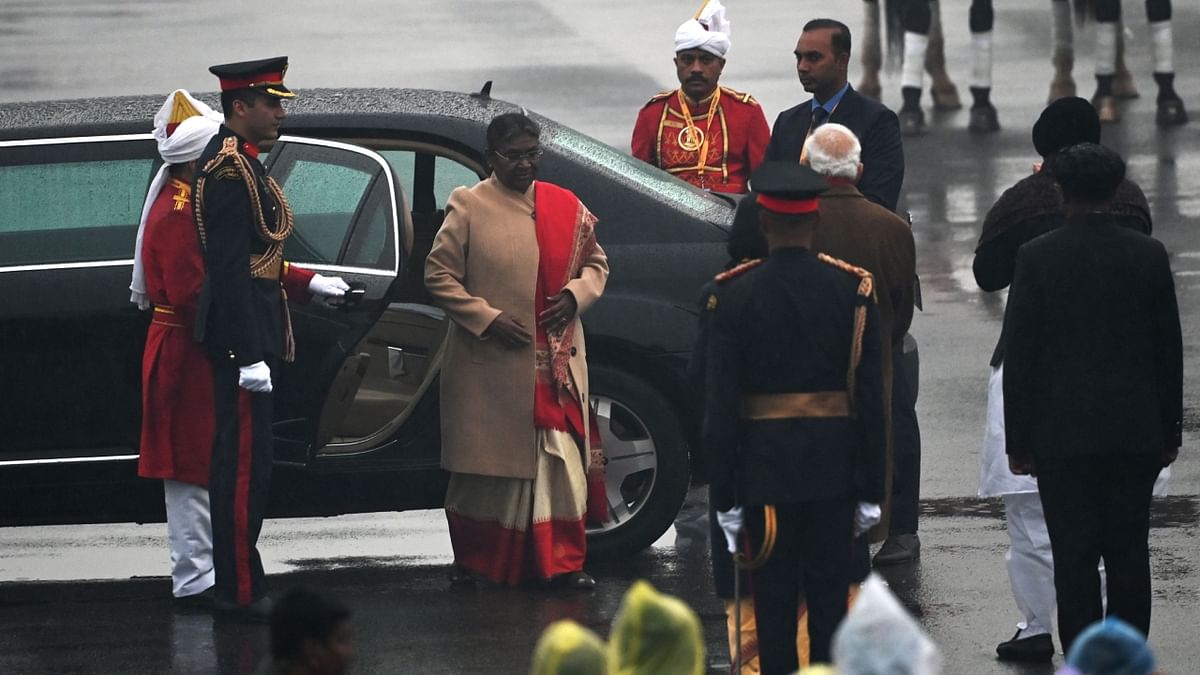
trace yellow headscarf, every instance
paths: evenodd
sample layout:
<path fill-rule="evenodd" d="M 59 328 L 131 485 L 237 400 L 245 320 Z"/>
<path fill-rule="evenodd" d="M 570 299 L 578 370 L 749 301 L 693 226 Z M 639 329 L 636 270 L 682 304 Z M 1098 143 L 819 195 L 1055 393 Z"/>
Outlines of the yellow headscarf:
<path fill-rule="evenodd" d="M 604 675 L 606 671 L 604 643 L 591 631 L 570 620 L 561 620 L 550 625 L 543 632 L 536 645 L 530 675 Z"/>
<path fill-rule="evenodd" d="M 705 670 L 705 654 L 699 618 L 693 610 L 679 599 L 658 593 L 648 582 L 638 581 L 627 592 L 612 626 L 608 654 L 608 662 L 611 675 L 702 675 Z"/>

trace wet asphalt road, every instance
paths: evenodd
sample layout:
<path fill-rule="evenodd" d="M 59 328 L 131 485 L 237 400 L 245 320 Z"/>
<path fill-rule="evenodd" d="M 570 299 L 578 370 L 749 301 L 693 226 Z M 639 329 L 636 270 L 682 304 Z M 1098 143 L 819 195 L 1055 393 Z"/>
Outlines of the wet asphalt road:
<path fill-rule="evenodd" d="M 214 88 L 205 68 L 209 63 L 288 53 L 290 86 L 411 86 L 473 90 L 486 79 L 496 79 L 495 96 L 520 103 L 624 149 L 637 108 L 654 92 L 673 87 L 669 36 L 699 2 L 472 0 L 337 3 L 297 0 L 269 17 L 256 4 L 223 0 L 189 6 L 185 31 L 178 2 L 159 1 L 7 0 L 0 8 L 0 101 Z M 1013 0 L 997 7 L 995 94 L 1004 130 L 983 138 L 966 134 L 966 111 L 930 114 L 930 133 L 905 142 L 908 165 L 903 206 L 912 212 L 926 306 L 911 330 L 922 346 L 920 413 L 924 442 L 921 563 L 887 570 L 887 578 L 945 651 L 948 673 L 1052 672 L 997 664 L 992 649 L 1011 634 L 1016 618 L 1002 555 L 1007 545 L 999 503 L 974 499 L 988 362 L 1003 314 L 1003 298 L 978 292 L 969 267 L 981 217 L 1001 191 L 1027 173 L 1034 158 L 1028 130 L 1043 104 L 1049 77 L 1045 0 Z M 439 512 L 420 512 L 267 523 L 262 546 L 278 588 L 301 583 L 327 588 L 355 608 L 360 658 L 357 672 L 520 673 L 540 628 L 556 618 L 572 617 L 604 633 L 625 588 L 639 576 L 685 598 L 702 615 L 714 673 L 723 664 L 723 616 L 710 591 L 705 547 L 666 535 L 653 549 L 633 560 L 590 567 L 601 585 L 593 595 L 522 591 L 448 591 L 443 576 L 450 552 Z M 161 525 L 0 529 L 0 672 L 251 673 L 265 649 L 262 629 L 215 625 L 206 617 L 174 614 L 169 606 Z M 1130 61 L 1144 96 L 1125 105 L 1126 120 L 1105 130 L 1105 142 L 1122 152 L 1153 205 L 1156 234 L 1172 254 L 1186 345 L 1185 446 L 1173 475 L 1169 499 L 1158 504 L 1152 535 L 1155 602 L 1151 640 L 1167 673 L 1195 673 L 1200 654 L 1194 628 L 1200 609 L 1197 434 L 1200 298 L 1200 124 L 1166 131 L 1154 127 L 1147 37 L 1139 3 L 1126 3 L 1130 19 Z M 791 69 L 791 50 L 803 20 L 833 12 L 857 30 L 861 24 L 859 3 L 782 0 L 730 1 L 735 43 L 722 83 L 756 94 L 770 118 L 804 97 Z M 1176 2 L 1177 87 L 1194 113 L 1200 112 L 1200 50 L 1194 44 L 1200 8 Z M 967 99 L 966 3 L 944 3 L 952 74 Z M 1082 94 L 1090 94 L 1090 39 L 1083 35 L 1076 73 Z M 899 106 L 895 74 L 885 78 L 885 102 Z M 163 31 L 170 31 L 172 53 L 162 51 Z"/>

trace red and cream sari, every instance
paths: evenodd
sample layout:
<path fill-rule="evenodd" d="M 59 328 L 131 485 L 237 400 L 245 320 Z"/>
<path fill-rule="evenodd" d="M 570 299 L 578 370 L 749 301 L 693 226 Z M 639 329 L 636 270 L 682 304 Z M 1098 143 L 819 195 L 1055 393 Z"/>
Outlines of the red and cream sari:
<path fill-rule="evenodd" d="M 533 480 L 453 473 L 446 497 L 446 512 L 457 566 L 496 584 L 509 585 L 539 581 L 582 570 L 586 552 L 585 519 L 590 513 L 602 519 L 608 507 L 603 501 L 603 476 L 601 464 L 588 455 L 599 458 L 599 434 L 592 416 L 585 413 L 579 383 L 575 382 L 570 369 L 577 322 L 571 319 L 564 328 L 550 333 L 536 326 L 534 420 L 537 431 L 538 456 L 536 474 Z M 579 272 L 582 264 L 597 246 L 594 228 L 596 219 L 572 192 L 548 183 L 537 181 L 534 192 L 534 217 L 539 253 L 535 309 L 538 316 L 546 309 L 547 298 L 557 295 Z"/>

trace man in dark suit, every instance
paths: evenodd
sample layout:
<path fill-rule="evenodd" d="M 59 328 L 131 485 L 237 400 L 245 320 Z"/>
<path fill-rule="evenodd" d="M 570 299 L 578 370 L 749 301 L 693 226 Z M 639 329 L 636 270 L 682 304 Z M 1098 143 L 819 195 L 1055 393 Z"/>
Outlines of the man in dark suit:
<path fill-rule="evenodd" d="M 848 84 L 847 71 L 851 56 L 851 35 L 847 25 L 832 19 L 815 19 L 805 24 L 795 50 L 797 72 L 804 89 L 813 95 L 811 99 L 781 113 L 775 122 L 765 160 L 800 161 L 804 142 L 813 129 L 827 121 L 837 122 L 851 129 L 861 142 L 864 171 L 857 188 L 870 200 L 896 212 L 904 173 L 904 158 L 898 118 L 895 113 L 878 102 L 860 95 Z"/>
<path fill-rule="evenodd" d="M 837 259 L 812 253 L 812 242 L 818 219 L 818 194 L 825 190 L 825 180 L 796 162 L 766 162 L 750 179 L 758 195 L 759 215 L 770 253 L 766 259 L 747 263 L 720 275 L 706 304 L 705 413 L 703 444 L 710 470 L 712 502 L 731 549 L 736 551 L 744 519 L 752 577 L 762 674 L 781 675 L 797 671 L 796 618 L 802 592 L 807 602 L 811 661 L 829 663 L 832 634 L 846 612 L 852 538 L 877 521 L 884 488 L 885 431 L 878 313 L 871 274 Z"/>
<path fill-rule="evenodd" d="M 1158 472 L 1176 458 L 1182 433 L 1182 338 L 1172 273 L 1165 248 L 1156 240 L 1118 224 L 1108 208 L 1126 169 L 1117 153 L 1095 144 L 1085 143 L 1060 150 L 1049 167 L 1062 192 L 1067 224 L 1020 247 L 1005 316 L 1004 394 L 1006 449 L 1012 473 L 1037 475 L 1053 555 L 1059 629 L 1065 652 L 1084 628 L 1104 615 L 1097 564 L 1103 558 L 1107 573 L 1107 611 L 1149 633 L 1151 598 L 1148 540 L 1151 491 Z"/>

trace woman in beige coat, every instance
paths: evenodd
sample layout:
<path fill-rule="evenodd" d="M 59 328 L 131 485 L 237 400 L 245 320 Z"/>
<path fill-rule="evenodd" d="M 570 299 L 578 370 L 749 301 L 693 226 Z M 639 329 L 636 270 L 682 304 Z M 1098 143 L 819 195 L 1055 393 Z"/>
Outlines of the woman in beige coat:
<path fill-rule="evenodd" d="M 583 590 L 594 586 L 594 580 L 582 571 L 586 548 L 584 523 L 590 443 L 586 346 L 579 316 L 601 296 L 609 273 L 605 254 L 595 240 L 595 218 L 570 191 L 535 179 L 540 154 L 538 125 L 523 114 L 511 113 L 495 117 L 487 130 L 488 154 L 495 173 L 471 188 L 458 188 L 449 197 L 445 219 L 426 262 L 426 287 L 452 320 L 441 377 L 442 466 L 452 473 L 445 507 L 456 561 L 451 581 L 466 582 L 479 578 L 498 586 L 540 581 Z"/>

